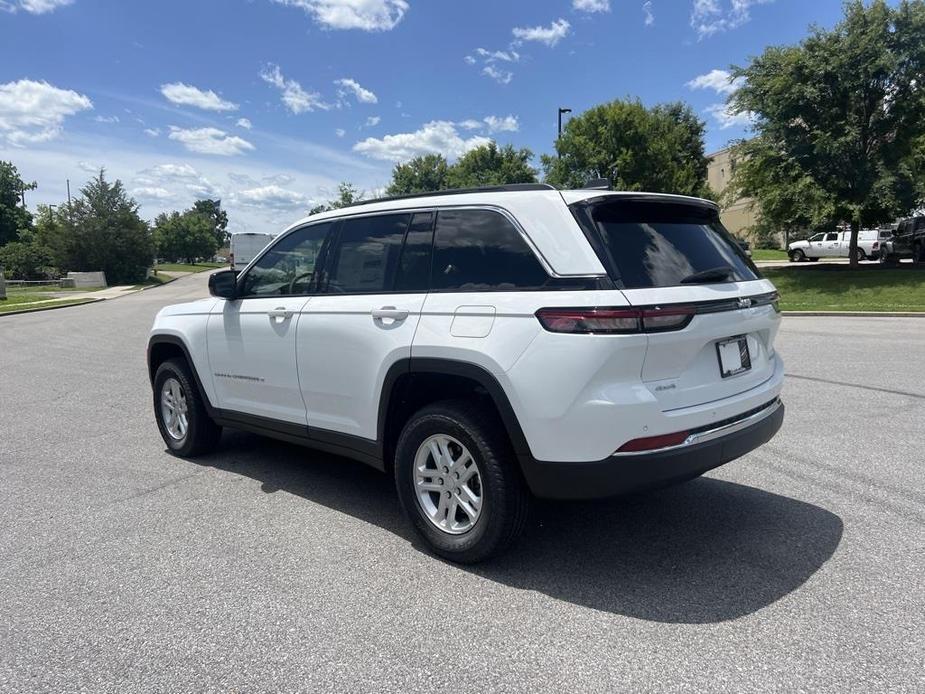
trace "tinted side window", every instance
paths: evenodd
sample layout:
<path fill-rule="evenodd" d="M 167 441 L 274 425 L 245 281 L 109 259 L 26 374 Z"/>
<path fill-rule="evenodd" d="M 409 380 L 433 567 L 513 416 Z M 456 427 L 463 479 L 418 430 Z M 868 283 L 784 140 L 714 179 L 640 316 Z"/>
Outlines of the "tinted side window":
<path fill-rule="evenodd" d="M 438 212 L 435 236 L 432 275 L 432 290 L 495 291 L 541 288 L 548 282 L 549 278 L 539 261 L 513 224 L 501 214 L 492 210 L 460 209 L 456 210 L 442 210 Z"/>
<path fill-rule="evenodd" d="M 372 293 L 392 290 L 404 238 L 411 217 L 409 213 L 346 219 L 342 224 L 329 266 L 331 270 L 325 284 L 325 292 L 330 293 Z"/>
<path fill-rule="evenodd" d="M 433 241 L 433 225 L 435 213 L 431 212 L 414 213 L 406 238 L 401 257 L 399 270 L 395 285 L 395 291 L 419 292 L 428 290 L 430 286 L 431 261 Z"/>
<path fill-rule="evenodd" d="M 316 280 L 315 271 L 326 240 L 335 225 L 330 222 L 313 225 L 296 230 L 276 242 L 269 249 L 248 272 L 241 281 L 241 293 L 243 297 L 277 296 L 310 294 L 316 290 Z"/>

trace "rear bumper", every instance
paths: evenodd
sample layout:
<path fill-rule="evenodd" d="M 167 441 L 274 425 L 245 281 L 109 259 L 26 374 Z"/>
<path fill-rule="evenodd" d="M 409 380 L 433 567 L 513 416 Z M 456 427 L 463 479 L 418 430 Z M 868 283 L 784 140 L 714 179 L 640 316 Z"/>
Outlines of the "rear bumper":
<path fill-rule="evenodd" d="M 707 440 L 660 451 L 629 456 L 612 456 L 602 461 L 577 463 L 571 462 L 522 461 L 522 468 L 529 487 L 536 497 L 555 499 L 593 499 L 629 493 L 685 481 L 742 456 L 770 440 L 781 426 L 784 415 L 784 404 L 777 400 L 776 407 L 769 407 L 767 414 L 741 428 L 731 426 L 731 433 L 711 437 Z"/>

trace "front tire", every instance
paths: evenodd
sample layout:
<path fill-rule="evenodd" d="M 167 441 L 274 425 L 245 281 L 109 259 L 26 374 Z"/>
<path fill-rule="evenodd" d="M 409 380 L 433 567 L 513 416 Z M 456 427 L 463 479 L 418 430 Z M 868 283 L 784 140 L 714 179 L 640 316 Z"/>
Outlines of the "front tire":
<path fill-rule="evenodd" d="M 156 421 L 162 437 L 170 452 L 180 457 L 191 458 L 214 450 L 220 437 L 221 429 L 208 415 L 202 398 L 185 361 L 177 358 L 165 361 L 157 369 L 154 380 L 154 405 Z"/>
<path fill-rule="evenodd" d="M 396 449 L 394 470 L 399 499 L 406 516 L 433 552 L 449 560 L 461 563 L 475 563 L 501 553 L 513 544 L 524 530 L 529 504 L 529 495 L 517 466 L 511 446 L 501 425 L 475 403 L 467 401 L 448 401 L 427 406 L 412 416 L 402 431 Z"/>
<path fill-rule="evenodd" d="M 794 249 L 789 254 L 789 258 L 791 262 L 801 262 L 806 260 L 805 253 L 800 249 Z"/>

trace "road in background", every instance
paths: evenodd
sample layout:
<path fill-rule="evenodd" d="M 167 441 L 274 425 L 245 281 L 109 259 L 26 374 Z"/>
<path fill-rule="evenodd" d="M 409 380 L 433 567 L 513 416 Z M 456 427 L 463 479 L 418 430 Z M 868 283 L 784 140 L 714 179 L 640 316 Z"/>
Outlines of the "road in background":
<path fill-rule="evenodd" d="M 698 481 L 645 496 L 601 502 L 539 505 L 521 544 L 499 561 L 465 569 L 429 556 L 402 519 L 390 479 L 357 463 L 240 433 L 226 432 L 220 452 L 191 463 L 167 455 L 154 423 L 144 355 L 148 328 L 160 306 L 206 295 L 205 272 L 138 295 L 64 310 L 0 319 L 0 691 L 396 691 L 832 691 L 923 691 L 925 597 L 925 319 L 786 318 L 777 346 L 787 363 L 786 424 L 772 443 Z"/>

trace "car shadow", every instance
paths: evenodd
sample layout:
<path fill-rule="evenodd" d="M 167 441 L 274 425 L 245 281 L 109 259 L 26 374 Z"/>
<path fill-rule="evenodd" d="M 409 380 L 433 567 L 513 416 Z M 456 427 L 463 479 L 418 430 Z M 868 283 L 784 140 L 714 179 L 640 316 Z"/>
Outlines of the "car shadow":
<path fill-rule="evenodd" d="M 744 485 L 702 477 L 682 485 L 642 495 L 594 502 L 537 502 L 523 539 L 504 556 L 483 564 L 458 568 L 500 583 L 599 610 L 656 622 L 700 624 L 731 620 L 760 610 L 800 587 L 834 554 L 843 533 L 843 523 L 837 515 L 811 504 Z M 410 541 L 420 552 L 428 551 L 401 515 L 391 478 L 358 462 L 241 432 L 226 431 L 220 452 L 195 460 L 199 464 L 244 475 L 261 482 L 264 493 L 287 492 L 376 525 Z"/>

